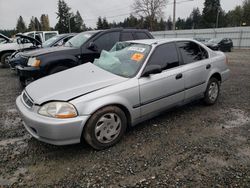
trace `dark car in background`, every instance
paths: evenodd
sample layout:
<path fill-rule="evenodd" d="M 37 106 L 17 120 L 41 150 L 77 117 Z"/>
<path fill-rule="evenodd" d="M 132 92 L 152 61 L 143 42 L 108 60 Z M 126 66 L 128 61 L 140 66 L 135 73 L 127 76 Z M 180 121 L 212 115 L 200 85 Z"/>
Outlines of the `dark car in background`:
<path fill-rule="evenodd" d="M 22 61 L 22 57 L 21 57 L 24 52 L 27 52 L 32 50 L 36 50 L 42 48 L 46 48 L 60 46 L 64 45 L 66 42 L 76 35 L 75 33 L 71 33 L 67 34 L 63 34 L 57 35 L 49 39 L 43 43 L 31 37 L 26 36 L 22 36 L 25 37 L 32 41 L 33 39 L 34 46 L 31 47 L 18 50 L 11 55 L 8 61 L 8 63 L 11 69 L 15 70 L 17 65 L 21 65 L 25 63 L 25 62 Z"/>
<path fill-rule="evenodd" d="M 203 44 L 205 44 L 205 45 L 211 49 L 216 51 L 231 52 L 233 47 L 233 43 L 232 39 L 228 38 L 213 38 L 215 39 L 211 39 Z"/>
<path fill-rule="evenodd" d="M 93 62 L 97 58 L 99 58 L 102 50 L 109 51 L 116 43 L 120 41 L 124 41 L 144 39 L 152 39 L 153 37 L 147 30 L 131 29 L 115 28 L 117 29 L 111 29 L 100 31 L 91 31 L 83 32 L 77 35 L 71 39 L 63 46 L 59 48 L 54 47 L 46 49 L 41 49 L 25 53 L 22 54 L 21 58 L 24 63 L 17 66 L 18 73 L 20 77 L 20 81 L 22 85 L 26 85 L 32 81 L 38 79 L 42 77 L 56 73 L 87 62 Z"/>

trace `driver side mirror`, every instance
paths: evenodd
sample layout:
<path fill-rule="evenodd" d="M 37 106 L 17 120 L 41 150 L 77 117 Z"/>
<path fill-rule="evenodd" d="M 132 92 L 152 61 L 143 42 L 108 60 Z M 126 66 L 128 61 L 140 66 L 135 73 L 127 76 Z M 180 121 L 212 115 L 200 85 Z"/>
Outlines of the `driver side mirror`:
<path fill-rule="evenodd" d="M 160 65 L 149 65 L 148 67 L 147 65 L 143 72 L 141 76 L 142 77 L 147 77 L 151 75 L 152 74 L 157 74 L 162 72 L 162 69 Z"/>
<path fill-rule="evenodd" d="M 97 46 L 94 42 L 90 42 L 87 48 L 88 49 L 94 51 L 98 51 L 98 47 Z"/>

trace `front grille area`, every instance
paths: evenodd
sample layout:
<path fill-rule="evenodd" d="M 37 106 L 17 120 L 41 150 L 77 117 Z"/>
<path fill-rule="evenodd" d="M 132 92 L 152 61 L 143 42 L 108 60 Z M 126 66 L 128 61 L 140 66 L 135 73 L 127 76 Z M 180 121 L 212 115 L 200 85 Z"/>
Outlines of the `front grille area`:
<path fill-rule="evenodd" d="M 22 98 L 24 103 L 28 108 L 32 108 L 33 104 L 32 100 L 30 99 L 28 95 L 24 92 L 23 91 Z"/>

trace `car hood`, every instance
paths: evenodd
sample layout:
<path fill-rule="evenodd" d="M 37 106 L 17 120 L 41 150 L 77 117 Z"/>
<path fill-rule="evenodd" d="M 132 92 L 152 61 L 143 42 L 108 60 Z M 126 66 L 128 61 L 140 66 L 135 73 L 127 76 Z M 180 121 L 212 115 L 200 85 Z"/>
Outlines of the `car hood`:
<path fill-rule="evenodd" d="M 62 52 L 70 50 L 76 50 L 76 48 L 71 47 L 67 47 L 62 46 L 58 47 L 44 48 L 43 48 L 36 50 L 35 50 L 28 52 L 25 53 L 25 56 L 30 57 L 35 57 L 43 55 L 52 53 L 57 52 Z"/>
<path fill-rule="evenodd" d="M 0 47 L 0 52 L 6 50 L 11 50 L 15 51 L 21 48 L 21 46 L 14 42 L 13 43 L 9 43 L 1 44 Z"/>
<path fill-rule="evenodd" d="M 5 41 L 10 42 L 11 40 L 11 39 L 4 35 L 0 33 L 0 38 L 4 39 Z"/>
<path fill-rule="evenodd" d="M 129 78 L 124 78 L 113 74 L 106 71 L 98 67 L 91 63 L 88 63 L 81 65 L 74 68 L 63 71 L 43 78 L 33 82 L 25 88 L 27 94 L 31 97 L 35 104 L 41 105 L 42 104 L 49 101 L 69 101 L 73 99 L 78 97 L 101 89 L 127 80 Z"/>
<path fill-rule="evenodd" d="M 42 45 L 42 43 L 34 38 L 32 37 L 27 36 L 22 34 L 16 34 L 16 37 L 27 39 L 34 45 L 37 46 Z"/>

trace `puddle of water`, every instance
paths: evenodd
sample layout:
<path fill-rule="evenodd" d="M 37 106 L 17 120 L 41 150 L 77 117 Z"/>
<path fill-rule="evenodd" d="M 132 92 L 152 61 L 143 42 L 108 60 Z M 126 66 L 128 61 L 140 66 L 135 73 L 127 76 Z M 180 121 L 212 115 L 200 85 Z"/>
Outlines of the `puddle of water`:
<path fill-rule="evenodd" d="M 245 125 L 245 124 L 250 122 L 250 118 L 248 116 L 244 111 L 237 109 L 230 109 L 229 113 L 231 114 L 232 120 L 227 120 L 224 124 L 223 126 L 226 128 L 232 128 L 239 127 Z"/>

